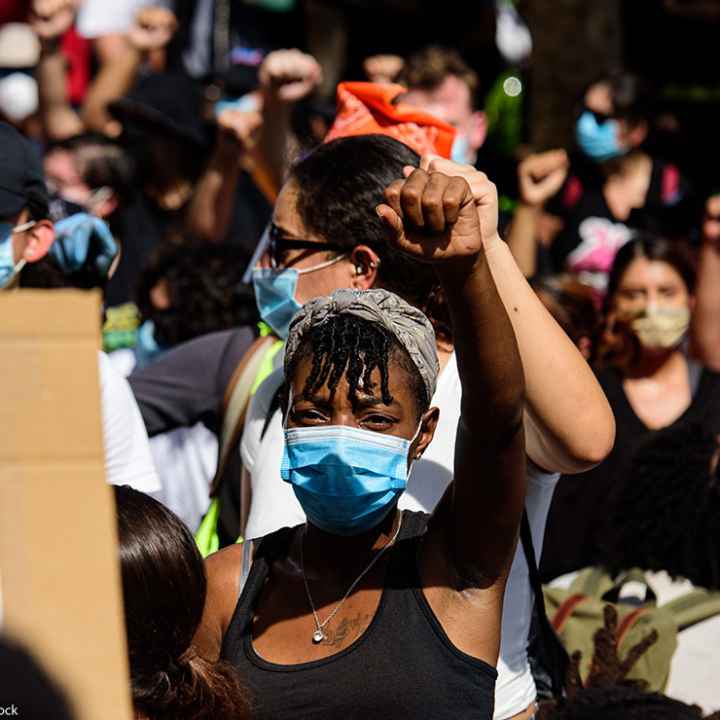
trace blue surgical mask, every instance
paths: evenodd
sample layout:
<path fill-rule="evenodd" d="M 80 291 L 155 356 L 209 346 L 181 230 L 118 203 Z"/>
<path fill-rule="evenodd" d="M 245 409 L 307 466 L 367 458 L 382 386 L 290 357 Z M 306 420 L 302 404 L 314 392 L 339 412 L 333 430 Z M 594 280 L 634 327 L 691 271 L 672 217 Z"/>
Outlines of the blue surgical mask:
<path fill-rule="evenodd" d="M 252 276 L 256 303 L 262 320 L 270 326 L 277 336 L 283 339 L 287 339 L 290 324 L 293 317 L 302 307 L 295 298 L 298 279 L 300 275 L 323 269 L 338 262 L 346 256 L 342 255 L 309 268 L 298 269 L 292 268 L 277 269 L 269 268 L 254 268 Z"/>
<path fill-rule="evenodd" d="M 450 159 L 454 162 L 464 164 L 473 164 L 473 154 L 467 136 L 458 132 L 455 136 L 452 146 Z"/>
<path fill-rule="evenodd" d="M 22 269 L 27 262 L 22 258 L 17 264 L 14 260 L 14 251 L 12 237 L 14 233 L 21 232 L 32 227 L 35 223 L 32 221 L 19 226 L 14 226 L 10 223 L 0 222 L 0 290 L 9 285 L 15 277 Z"/>
<path fill-rule="evenodd" d="M 396 505 L 407 485 L 408 473 L 408 453 L 413 441 L 366 430 L 341 426 L 289 428 L 285 430 L 285 446 L 281 470 L 281 478 L 292 485 L 296 496 L 308 519 L 315 526 L 329 533 L 346 536 L 363 533 L 378 525 Z"/>
<path fill-rule="evenodd" d="M 600 123 L 592 112 L 586 110 L 578 118 L 575 131 L 578 145 L 584 154 L 596 161 L 600 162 L 621 156 L 626 153 L 619 144 L 618 135 L 618 122 L 613 119 L 608 119 Z"/>

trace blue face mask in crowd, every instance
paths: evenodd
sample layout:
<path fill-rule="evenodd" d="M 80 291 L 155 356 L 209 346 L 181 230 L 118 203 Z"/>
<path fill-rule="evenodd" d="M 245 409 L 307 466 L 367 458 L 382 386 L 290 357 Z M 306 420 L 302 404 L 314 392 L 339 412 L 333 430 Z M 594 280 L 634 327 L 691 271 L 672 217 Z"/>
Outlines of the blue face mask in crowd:
<path fill-rule="evenodd" d="M 455 136 L 452 146 L 450 159 L 454 162 L 464 164 L 473 164 L 474 160 L 472 151 L 467 136 L 458 132 Z"/>
<path fill-rule="evenodd" d="M 626 153 L 621 147 L 618 140 L 619 128 L 617 120 L 609 119 L 600 122 L 592 112 L 586 110 L 580 116 L 577 121 L 575 130 L 577 143 L 583 153 L 594 160 L 600 162 L 621 156 Z"/>
<path fill-rule="evenodd" d="M 320 270 L 330 266 L 343 259 L 346 255 L 342 255 L 313 267 L 300 269 L 290 268 L 279 269 L 269 268 L 254 268 L 252 277 L 256 302 L 261 318 L 282 339 L 287 339 L 290 323 L 293 317 L 301 307 L 295 298 L 298 279 L 300 275 Z"/>
<path fill-rule="evenodd" d="M 27 262 L 22 258 L 17 264 L 14 260 L 14 252 L 12 238 L 13 234 L 25 231 L 35 225 L 34 221 L 31 221 L 18 226 L 14 226 L 10 223 L 0 222 L 0 289 L 4 288 L 10 284 L 14 278 L 22 269 Z"/>
<path fill-rule="evenodd" d="M 309 521 L 317 527 L 329 533 L 346 536 L 360 534 L 378 525 L 395 506 L 406 486 L 409 473 L 408 454 L 413 440 L 345 426 L 288 428 L 285 432 L 285 447 L 281 469 L 281 479 L 290 483 Z"/>

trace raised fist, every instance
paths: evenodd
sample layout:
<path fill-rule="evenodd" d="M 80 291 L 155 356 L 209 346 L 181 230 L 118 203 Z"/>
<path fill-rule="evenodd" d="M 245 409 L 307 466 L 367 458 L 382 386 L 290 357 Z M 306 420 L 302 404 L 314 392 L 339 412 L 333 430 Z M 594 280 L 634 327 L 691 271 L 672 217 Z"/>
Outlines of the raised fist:
<path fill-rule="evenodd" d="M 459 177 L 465 179 L 470 187 L 480 220 L 483 240 L 487 241 L 498 233 L 498 195 L 496 186 L 490 180 L 486 174 L 469 165 L 457 163 L 448 159 L 430 155 L 422 157 L 420 168 L 431 174 L 437 172 L 453 177 Z M 409 174 L 409 167 L 405 172 Z"/>
<path fill-rule="evenodd" d="M 72 25 L 75 19 L 76 11 L 76 3 L 71 0 L 33 0 L 30 13 L 29 23 L 32 29 L 41 40 L 53 40 L 63 35 Z"/>
<path fill-rule="evenodd" d="M 137 11 L 133 24 L 127 34 L 128 39 L 135 48 L 143 53 L 161 49 L 169 43 L 178 26 L 177 19 L 173 12 L 166 8 L 159 6 L 146 6 Z"/>
<path fill-rule="evenodd" d="M 521 201 L 526 204 L 535 207 L 540 207 L 559 191 L 567 177 L 569 164 L 567 153 L 560 149 L 527 156 L 518 166 L 518 176 Z"/>
<path fill-rule="evenodd" d="M 322 82 L 322 70 L 315 58 L 296 49 L 290 50 L 279 50 L 269 53 L 264 60 L 259 71 L 260 86 L 270 95 L 276 99 L 287 103 L 299 101 L 310 94 Z"/>
<path fill-rule="evenodd" d="M 368 57 L 363 62 L 363 69 L 366 75 L 371 82 L 384 83 L 390 83 L 394 82 L 404 67 L 404 61 L 402 57 L 395 55 L 383 54 Z"/>
<path fill-rule="evenodd" d="M 453 177 L 437 172 L 430 174 L 421 169 L 415 169 L 407 178 L 394 181 L 384 192 L 385 203 L 377 206 L 377 213 L 387 225 L 392 243 L 405 254 L 421 261 L 435 264 L 460 261 L 473 262 L 482 249 L 482 235 L 479 217 L 470 187 L 463 177 Z"/>

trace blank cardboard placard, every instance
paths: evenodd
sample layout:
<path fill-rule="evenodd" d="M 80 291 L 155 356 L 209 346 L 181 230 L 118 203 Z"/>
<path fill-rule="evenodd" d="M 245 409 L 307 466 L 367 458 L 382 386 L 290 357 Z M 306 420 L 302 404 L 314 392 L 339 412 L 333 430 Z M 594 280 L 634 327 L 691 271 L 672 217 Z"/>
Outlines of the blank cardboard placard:
<path fill-rule="evenodd" d="M 100 298 L 96 293 L 64 290 L 20 291 L 0 294 L 0 375 L 4 392 L 0 407 L 0 554 L 3 630 L 25 643 L 66 690 L 80 720 L 128 720 L 132 717 L 117 548 L 116 524 L 111 490 L 105 482 L 98 365 Z"/>

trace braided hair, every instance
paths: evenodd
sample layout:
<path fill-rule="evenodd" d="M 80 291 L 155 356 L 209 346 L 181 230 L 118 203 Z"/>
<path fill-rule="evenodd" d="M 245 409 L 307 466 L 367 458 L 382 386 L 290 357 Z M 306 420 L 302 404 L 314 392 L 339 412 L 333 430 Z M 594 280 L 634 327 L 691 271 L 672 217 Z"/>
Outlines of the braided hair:
<path fill-rule="evenodd" d="M 334 397 L 340 379 L 345 376 L 349 386 L 348 397 L 354 405 L 357 401 L 358 389 L 370 393 L 374 388 L 372 375 L 376 368 L 380 375 L 380 391 L 383 403 L 387 405 L 393 402 L 389 387 L 389 363 L 395 359 L 412 379 L 412 390 L 421 415 L 429 406 L 430 401 L 420 375 L 405 349 L 401 346 L 388 330 L 370 321 L 346 313 L 329 318 L 309 331 L 294 358 L 288 374 L 293 375 L 300 359 L 312 356 L 312 366 L 303 390 L 307 395 L 327 386 L 330 391 L 330 400 Z"/>

